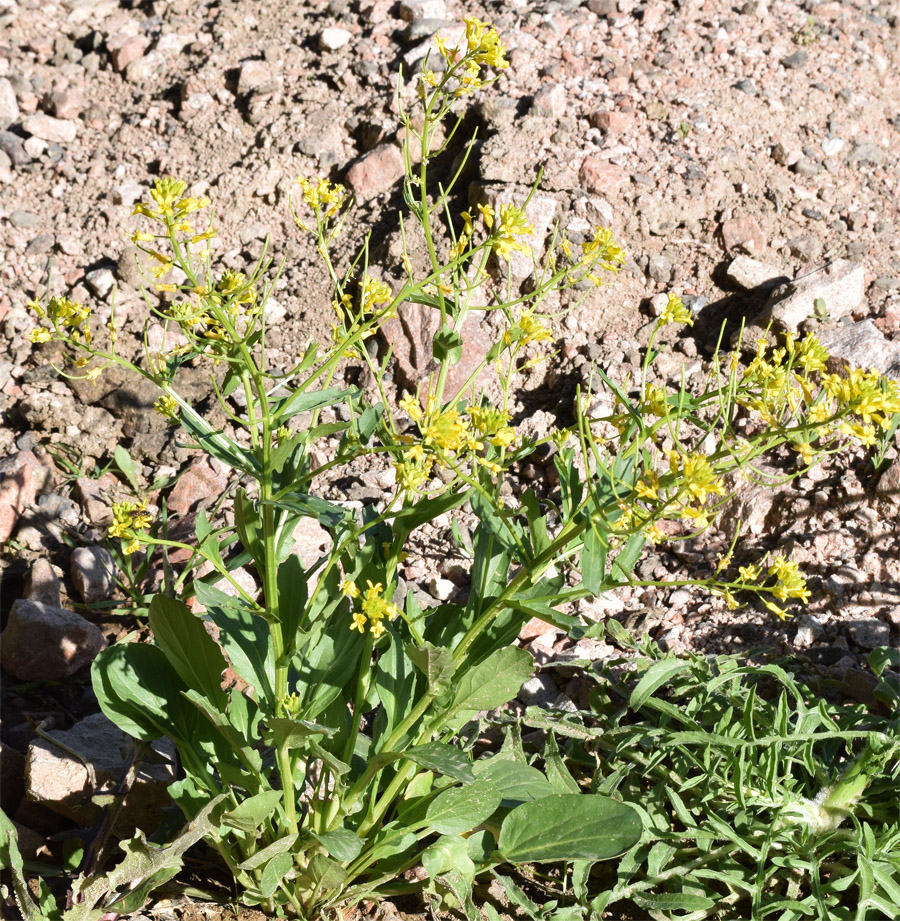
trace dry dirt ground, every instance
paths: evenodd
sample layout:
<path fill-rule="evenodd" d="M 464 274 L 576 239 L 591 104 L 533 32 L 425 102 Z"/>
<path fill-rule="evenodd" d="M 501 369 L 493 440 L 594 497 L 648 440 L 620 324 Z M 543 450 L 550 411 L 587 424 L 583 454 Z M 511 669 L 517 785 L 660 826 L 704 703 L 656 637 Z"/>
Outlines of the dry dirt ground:
<path fill-rule="evenodd" d="M 615 285 L 595 292 L 556 325 L 558 357 L 528 380 L 518 412 L 538 432 L 553 426 L 596 366 L 622 381 L 635 371 L 662 294 L 677 291 L 697 316 L 695 326 L 675 339 L 662 369 L 673 378 L 704 374 L 724 320 L 733 328 L 761 311 L 775 276 L 827 285 L 829 318 L 819 325 L 835 353 L 900 377 L 900 2 L 565 0 L 460 3 L 455 0 L 272 0 L 155 0 L 0 0 L 0 456 L 6 478 L 0 513 L 5 548 L 2 611 L 28 592 L 71 608 L 82 600 L 70 558 L 75 547 L 102 540 L 104 470 L 118 441 L 125 441 L 146 484 L 190 464 L 139 392 L 112 374 L 93 385 L 64 383 L 26 337 L 35 324 L 25 305 L 30 298 L 62 293 L 124 319 L 123 348 L 135 347 L 147 314 L 130 235 L 138 226 L 131 210 L 155 176 L 179 176 L 215 203 L 221 265 L 241 269 L 254 264 L 270 234 L 270 254 L 284 263 L 269 310 L 270 356 L 290 364 L 310 338 L 328 337 L 331 292 L 309 241 L 292 221 L 287 204 L 297 176 L 323 175 L 350 184 L 358 203 L 338 255 L 346 260 L 372 229 L 372 261 L 389 281 L 397 269 L 396 211 L 400 208 L 397 91 L 400 72 L 415 73 L 436 30 L 451 35 L 464 14 L 493 22 L 509 50 L 510 68 L 472 109 L 463 127 L 478 132 L 465 180 L 469 196 L 525 194 L 542 166 L 542 184 L 533 206 L 538 248 L 557 222 L 576 243 L 594 223 L 609 225 L 630 256 Z M 802 650 L 817 667 L 857 673 L 856 687 L 865 696 L 864 654 L 896 640 L 900 619 L 899 464 L 877 475 L 863 454 L 852 454 L 775 492 L 748 488 L 729 511 L 747 524 L 746 554 L 777 548 L 806 566 L 816 601 L 786 625 L 753 608 L 731 613 L 703 594 L 655 589 L 620 593 L 595 603 L 586 613 L 617 618 L 672 648 L 727 652 L 763 645 L 779 650 Z M 46 706 L 62 728 L 92 710 L 82 671 L 62 703 L 19 699 L 2 740 L 22 753 L 29 740 L 20 713 Z M 650 553 L 639 570 L 644 578 L 667 579 L 708 566 L 726 535 L 713 532 L 700 543 Z M 423 545 L 407 565 L 406 580 L 426 594 L 449 590 L 434 579 L 459 575 Z M 407 324 L 393 343 L 406 362 L 394 383 L 399 389 L 425 371 L 415 324 Z M 184 510 L 226 486 L 214 470 L 194 468 L 193 493 L 184 485 Z M 536 627 L 525 640 L 540 659 L 565 649 L 565 639 Z M 377 471 L 353 471 L 349 499 L 378 489 Z M 210 394 L 200 377 L 193 393 L 199 402 Z M 118 627 L 90 614 L 111 638 Z M 534 693 L 557 694 L 550 680 Z"/>

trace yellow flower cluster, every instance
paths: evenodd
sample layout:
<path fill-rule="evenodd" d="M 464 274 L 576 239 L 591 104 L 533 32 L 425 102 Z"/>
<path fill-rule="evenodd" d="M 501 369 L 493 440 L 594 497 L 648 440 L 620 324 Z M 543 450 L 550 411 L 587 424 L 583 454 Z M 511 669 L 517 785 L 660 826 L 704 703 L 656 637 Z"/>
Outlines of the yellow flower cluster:
<path fill-rule="evenodd" d="M 438 52 L 448 65 L 448 74 L 457 80 L 458 84 L 450 95 L 455 98 L 466 96 L 483 86 L 485 81 L 480 77 L 482 65 L 501 71 L 509 66 L 505 56 L 505 49 L 500 41 L 498 33 L 489 24 L 474 17 L 465 17 L 464 21 L 466 30 L 466 49 L 461 58 L 459 47 L 450 48 L 439 32 L 433 39 Z M 421 76 L 420 95 L 424 96 L 427 87 L 442 87 L 442 82 L 432 70 L 425 70 Z"/>
<path fill-rule="evenodd" d="M 154 404 L 154 410 L 165 418 L 171 424 L 177 424 L 180 411 L 179 405 L 175 399 L 167 394 L 158 397 Z"/>
<path fill-rule="evenodd" d="M 367 588 L 363 594 L 354 583 L 344 580 L 341 584 L 341 590 L 344 595 L 354 601 L 360 599 L 360 610 L 353 612 L 350 628 L 364 634 L 367 624 L 375 639 L 381 638 L 386 629 L 383 622 L 385 619 L 392 621 L 401 613 L 399 607 L 395 604 L 386 600 L 382 583 L 373 583 L 367 579 Z"/>
<path fill-rule="evenodd" d="M 682 298 L 670 292 L 668 296 L 668 302 L 657 321 L 657 326 L 661 327 L 669 324 L 682 323 L 692 326 L 695 321 L 691 312 L 683 303 Z"/>
<path fill-rule="evenodd" d="M 528 222 L 524 210 L 513 204 L 500 205 L 499 218 L 496 231 L 493 236 L 492 249 L 500 258 L 508 260 L 511 253 L 518 251 L 525 253 L 529 252 L 529 245 L 515 238 L 533 234 L 534 230 L 533 225 Z M 487 215 L 485 219 L 487 224 Z"/>
<path fill-rule="evenodd" d="M 156 210 L 144 203 L 135 204 L 133 214 L 139 214 L 149 218 L 159 220 L 167 224 L 173 223 L 176 231 L 192 233 L 191 227 L 185 219 L 187 215 L 210 206 L 210 200 L 206 197 L 183 196 L 187 186 L 185 180 L 170 178 L 155 179 L 150 195 L 157 206 Z"/>
<path fill-rule="evenodd" d="M 360 305 L 363 313 L 372 312 L 374 308 L 381 304 L 388 303 L 393 300 L 393 292 L 390 286 L 384 281 L 371 277 L 366 273 L 360 283 Z"/>
<path fill-rule="evenodd" d="M 745 387 L 736 399 L 741 405 L 758 412 L 764 421 L 771 425 L 782 424 L 801 407 L 805 408 L 806 421 L 818 429 L 797 440 L 794 445 L 806 463 L 812 463 L 816 455 L 811 442 L 844 435 L 864 446 L 876 445 L 878 429 L 890 429 L 893 415 L 900 412 L 900 389 L 895 381 L 884 378 L 877 371 L 845 368 L 844 373 L 823 373 L 829 355 L 816 337 L 809 333 L 799 343 L 793 333 L 785 336 L 784 347 L 772 348 L 765 339 L 759 341 L 755 356 L 743 376 L 742 383 Z M 820 387 L 816 387 L 810 376 L 818 372 Z"/>
<path fill-rule="evenodd" d="M 625 262 L 627 257 L 626 251 L 614 241 L 612 232 L 609 228 L 597 227 L 594 231 L 593 237 L 582 245 L 582 253 L 580 261 L 583 266 L 592 270 L 587 279 L 592 281 L 598 286 L 602 283 L 601 279 L 594 270 L 598 268 L 615 274 Z"/>
<path fill-rule="evenodd" d="M 146 502 L 140 502 L 126 502 L 114 503 L 112 507 L 113 517 L 113 524 L 108 527 L 108 536 L 112 538 L 129 539 L 129 543 L 123 547 L 123 553 L 130 554 L 136 552 L 140 547 L 141 532 L 147 532 L 153 523 L 153 517 L 147 509 Z"/>
<path fill-rule="evenodd" d="M 553 332 L 551 326 L 537 318 L 531 310 L 525 310 L 515 324 L 505 331 L 502 342 L 508 347 L 515 343 L 523 345 L 533 342 L 553 341 Z"/>
<path fill-rule="evenodd" d="M 329 218 L 336 216 L 344 205 L 347 199 L 347 191 L 343 185 L 331 182 L 323 178 L 319 178 L 311 180 L 303 177 L 299 177 L 294 181 L 301 186 L 303 193 L 303 200 L 313 211 Z"/>
<path fill-rule="evenodd" d="M 760 565 L 754 564 L 738 567 L 739 577 L 733 587 L 735 591 L 752 591 L 757 595 L 767 609 L 783 620 L 790 616 L 786 609 L 766 596 L 770 595 L 782 603 L 792 599 L 808 604 L 811 594 L 805 578 L 796 563 L 777 555 L 764 572 L 765 560 Z M 730 589 L 716 589 L 713 593 L 723 597 L 730 608 L 738 607 L 738 603 Z"/>
<path fill-rule="evenodd" d="M 477 453 L 485 450 L 485 445 L 502 450 L 515 444 L 516 433 L 509 425 L 509 414 L 488 404 L 470 405 L 463 414 L 455 405 L 440 407 L 433 394 L 428 393 L 423 407 L 418 397 L 408 394 L 399 401 L 399 406 L 416 424 L 421 436 L 419 440 L 407 439 L 409 446 L 404 452 L 403 458 L 395 463 L 399 485 L 405 491 L 415 490 L 427 480 L 435 463 L 448 467 L 452 455 L 458 459 L 468 456 L 476 463 L 495 473 L 502 469 L 497 463 Z"/>
<path fill-rule="evenodd" d="M 27 306 L 40 318 L 49 320 L 57 332 L 63 330 L 62 336 L 69 338 L 76 343 L 90 344 L 92 338 L 89 322 L 92 310 L 75 301 L 70 301 L 67 297 L 50 297 L 46 310 L 36 299 L 28 302 Z M 48 342 L 53 338 L 51 331 L 42 327 L 31 331 L 28 337 L 32 343 Z"/>

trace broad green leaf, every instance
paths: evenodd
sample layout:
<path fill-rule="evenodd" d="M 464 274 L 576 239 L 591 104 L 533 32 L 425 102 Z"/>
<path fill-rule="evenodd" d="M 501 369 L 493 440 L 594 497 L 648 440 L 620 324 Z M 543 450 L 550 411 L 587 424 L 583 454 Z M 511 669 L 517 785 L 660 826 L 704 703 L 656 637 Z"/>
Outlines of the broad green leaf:
<path fill-rule="evenodd" d="M 207 616 L 219 629 L 219 640 L 236 674 L 255 689 L 260 698 L 268 702 L 270 709 L 274 709 L 274 655 L 269 627 L 262 618 L 254 613 L 247 603 L 201 581 L 196 581 L 193 586 L 198 600 L 206 609 Z"/>
<path fill-rule="evenodd" d="M 484 661 L 458 678 L 451 708 L 452 712 L 490 710 L 505 704 L 515 697 L 524 682 L 529 679 L 534 669 L 534 659 L 525 649 L 509 646 L 496 651 Z"/>
<path fill-rule="evenodd" d="M 714 900 L 704 896 L 681 892 L 679 893 L 663 893 L 653 894 L 635 893 L 632 897 L 635 903 L 641 907 L 657 911 L 704 911 L 710 909 L 716 904 Z"/>
<path fill-rule="evenodd" d="M 623 854 L 639 841 L 643 829 L 638 813 L 627 805 L 607 797 L 590 794 L 554 794 L 535 802 L 522 804 L 511 811 L 503 820 L 497 849 L 512 863 L 609 859 Z"/>
<path fill-rule="evenodd" d="M 290 749 L 305 748 L 310 738 L 314 736 L 331 735 L 334 731 L 327 728 L 305 720 L 296 720 L 283 717 L 274 717 L 266 720 L 267 730 L 265 734 L 266 742 L 276 748 L 286 747 Z"/>
<path fill-rule="evenodd" d="M 471 903 L 471 893 L 476 873 L 475 865 L 469 855 L 466 839 L 456 836 L 443 836 L 422 853 L 422 864 L 429 876 L 427 891 L 440 897 L 442 907 L 463 909 L 468 918 L 478 917 Z"/>
<path fill-rule="evenodd" d="M 160 648 L 141 643 L 115 645 L 102 650 L 93 662 L 91 670 L 92 684 L 102 712 L 121 729 L 136 739 L 150 742 L 168 734 L 177 739 L 180 734 L 172 721 L 171 704 L 186 687 Z"/>
<path fill-rule="evenodd" d="M 282 853 L 275 856 L 267 863 L 262 872 L 259 884 L 260 895 L 267 899 L 271 897 L 293 868 L 293 856 L 288 853 Z"/>
<path fill-rule="evenodd" d="M 326 894 L 340 889 L 347 882 L 347 873 L 336 861 L 323 854 L 315 854 L 311 860 L 307 872 L 314 885 Z"/>
<path fill-rule="evenodd" d="M 474 766 L 474 772 L 478 778 L 489 779 L 502 795 L 501 806 L 505 808 L 517 807 L 523 803 L 541 800 L 553 795 L 556 791 L 546 778 L 538 769 L 522 763 L 498 757 L 476 762 Z"/>
<path fill-rule="evenodd" d="M 293 833 L 278 839 L 268 846 L 257 851 L 238 865 L 238 869 L 247 871 L 255 869 L 265 863 L 273 857 L 279 854 L 290 852 L 299 837 L 297 833 Z"/>
<path fill-rule="evenodd" d="M 283 498 L 269 501 L 261 504 L 268 504 L 274 507 L 296 513 L 304 517 L 310 517 L 316 519 L 324 528 L 333 529 L 347 518 L 348 512 L 343 507 L 317 496 L 296 492 L 294 492 Z"/>
<path fill-rule="evenodd" d="M 322 834 L 313 833 L 313 837 L 317 839 L 326 849 L 331 857 L 341 861 L 350 861 L 356 859 L 363 847 L 363 842 L 352 830 L 339 828 L 330 832 Z"/>
<path fill-rule="evenodd" d="M 631 693 L 629 700 L 629 706 L 634 710 L 639 710 L 658 689 L 669 681 L 675 674 L 690 669 L 691 665 L 690 661 L 685 659 L 663 659 L 653 664 L 643 676 Z"/>
<path fill-rule="evenodd" d="M 116 445 L 114 452 L 114 458 L 116 465 L 125 477 L 135 494 L 140 496 L 141 490 L 134 463 L 126 449 L 121 445 Z"/>
<path fill-rule="evenodd" d="M 262 756 L 253 746 L 254 740 L 244 737 L 235 725 L 229 720 L 228 716 L 211 703 L 202 694 L 192 689 L 183 692 L 183 696 L 198 708 L 228 745 L 243 767 L 252 774 L 258 774 L 262 768 Z M 226 777 L 225 771 L 232 766 L 224 760 L 217 764 L 217 768 L 224 780 Z"/>
<path fill-rule="evenodd" d="M 451 680 L 455 671 L 455 665 L 450 649 L 435 646 L 429 642 L 425 642 L 421 647 L 416 647 L 411 644 L 406 647 L 406 654 L 413 663 L 425 676 L 428 682 L 429 690 L 436 696 L 441 696 L 449 692 Z"/>
<path fill-rule="evenodd" d="M 220 430 L 213 429 L 203 417 L 197 413 L 189 402 L 173 391 L 169 394 L 178 402 L 180 409 L 179 420 L 183 426 L 194 438 L 199 445 L 210 455 L 228 466 L 253 476 L 259 473 L 260 467 L 256 458 L 228 437 Z"/>
<path fill-rule="evenodd" d="M 455 835 L 442 837 L 422 853 L 422 865 L 432 879 L 439 875 L 455 868 L 467 867 L 472 863 L 468 856 L 466 839 Z M 474 865 L 470 868 L 474 872 Z"/>
<path fill-rule="evenodd" d="M 591 593 L 596 595 L 603 591 L 606 584 L 606 563 L 609 544 L 607 536 L 601 533 L 598 526 L 589 525 L 584 534 L 584 542 L 581 554 L 581 574 L 584 585 Z"/>
<path fill-rule="evenodd" d="M 292 554 L 280 564 L 277 571 L 278 608 L 285 639 L 285 657 L 292 656 L 296 648 L 307 613 L 308 597 L 307 578 L 300 558 Z"/>
<path fill-rule="evenodd" d="M 282 792 L 278 790 L 268 790 L 246 799 L 234 809 L 224 814 L 221 820 L 222 824 L 249 834 L 255 832 L 266 820 L 274 815 L 282 799 Z"/>
<path fill-rule="evenodd" d="M 387 737 L 410 710 L 417 695 L 417 687 L 421 690 L 421 675 L 404 649 L 401 633 L 394 624 L 388 623 L 387 628 L 390 638 L 390 643 L 387 649 L 382 652 L 375 665 L 374 683 L 385 719 L 383 734 L 373 734 L 373 741 L 378 749 L 383 739 Z M 395 748 L 402 748 L 407 740 L 399 740 Z M 407 609 L 413 596 L 410 591 L 407 596 Z"/>
<path fill-rule="evenodd" d="M 296 392 L 284 400 L 273 412 L 273 424 L 279 425 L 289 418 L 300 413 L 312 411 L 345 402 L 359 395 L 360 391 L 356 389 L 328 388 L 323 390 L 307 392 Z"/>
<path fill-rule="evenodd" d="M 432 350 L 435 361 L 439 363 L 447 362 L 451 366 L 458 363 L 462 354 L 463 341 L 460 332 L 444 325 L 434 336 L 432 342 Z"/>
<path fill-rule="evenodd" d="M 469 831 L 489 818 L 501 804 L 501 794 L 491 781 L 481 778 L 471 784 L 453 787 L 440 793 L 429 805 L 426 814 L 427 824 L 440 834 L 449 835 L 457 835 Z"/>
<path fill-rule="evenodd" d="M 149 623 L 157 644 L 163 651 L 167 659 L 187 686 L 195 689 L 221 709 L 225 707 L 226 697 L 221 688 L 222 673 L 228 665 L 224 656 L 199 619 L 182 602 L 158 593 L 152 600 L 149 610 Z"/>
<path fill-rule="evenodd" d="M 618 577 L 627 580 L 630 576 L 641 555 L 646 539 L 640 532 L 632 536 L 619 551 L 611 568 L 613 573 Z"/>
<path fill-rule="evenodd" d="M 452 745 L 438 742 L 432 742 L 407 750 L 403 753 L 404 757 L 424 767 L 467 784 L 472 783 L 475 779 L 470 757 L 464 752 Z"/>
<path fill-rule="evenodd" d="M 249 498 L 243 488 L 239 488 L 236 492 L 234 502 L 235 525 L 244 548 L 249 552 L 259 573 L 264 573 L 264 551 L 261 538 L 262 530 L 262 522 L 253 501 Z"/>

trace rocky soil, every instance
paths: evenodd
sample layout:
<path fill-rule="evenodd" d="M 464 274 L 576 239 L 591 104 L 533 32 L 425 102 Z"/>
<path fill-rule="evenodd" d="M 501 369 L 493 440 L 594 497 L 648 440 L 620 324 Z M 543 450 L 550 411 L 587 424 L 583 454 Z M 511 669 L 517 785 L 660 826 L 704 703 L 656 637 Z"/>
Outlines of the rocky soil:
<path fill-rule="evenodd" d="M 357 200 L 354 222 L 340 245 L 345 259 L 373 228 L 372 261 L 390 281 L 399 261 L 394 215 L 401 206 L 397 91 L 401 73 L 416 72 L 437 29 L 452 37 L 463 14 L 492 21 L 509 49 L 511 67 L 472 109 L 465 126 L 479 131 L 466 177 L 471 200 L 524 196 L 542 166 L 542 185 L 529 206 L 538 251 L 556 222 L 577 243 L 594 223 L 610 225 L 630 256 L 615 285 L 592 293 L 556 327 L 558 357 L 526 382 L 519 419 L 541 434 L 567 415 L 576 384 L 585 384 L 597 366 L 621 381 L 636 370 L 649 328 L 671 289 L 682 295 L 697 319 L 661 359 L 664 375 L 703 376 L 723 323 L 815 328 L 834 356 L 900 378 L 900 2 L 565 0 L 460 3 L 455 0 L 345 0 L 259 3 L 252 0 L 0 0 L 0 542 L 4 542 L 2 607 L 5 690 L 2 737 L 3 807 L 34 835 L 33 851 L 66 821 L 90 820 L 67 805 L 88 780 L 32 727 L 116 747 L 106 728 L 84 727 L 97 711 L 85 668 L 100 648 L 141 624 L 122 613 L 115 566 L 103 539 L 110 497 L 130 491 L 111 461 L 116 444 L 127 445 L 142 485 L 173 483 L 167 507 L 184 520 L 228 491 L 225 473 L 174 446 L 171 434 L 148 409 L 153 397 L 111 372 L 94 384 L 61 380 L 52 366 L 62 356 L 30 345 L 28 299 L 61 293 L 125 320 L 121 348 L 136 350 L 148 311 L 139 262 L 127 236 L 138 227 L 131 211 L 153 177 L 175 174 L 215 202 L 222 264 L 243 270 L 268 249 L 284 266 L 268 308 L 272 358 L 292 362 L 310 338 L 328 337 L 331 292 L 311 245 L 292 220 L 287 203 L 297 175 L 323 175 L 349 184 Z M 744 519 L 746 558 L 776 548 L 804 565 L 815 597 L 809 608 L 784 625 L 751 608 L 731 613 L 709 597 L 682 589 L 623 591 L 583 606 L 587 617 L 612 617 L 676 650 L 795 652 L 866 700 L 872 689 L 864 654 L 896 641 L 900 620 L 900 463 L 876 475 L 863 454 L 851 454 L 780 489 L 743 486 L 724 520 Z M 404 579 L 426 601 L 464 588 L 465 570 L 433 531 L 409 559 Z M 730 536 L 723 531 L 644 557 L 641 576 L 666 581 L 708 570 Z M 398 389 L 427 372 L 422 319 L 412 315 L 392 332 Z M 387 484 L 386 470 L 352 469 L 330 487 L 354 503 L 375 502 Z M 571 643 L 544 625 L 530 624 L 522 638 L 541 661 L 571 653 Z M 562 693 L 548 670 L 523 689 L 521 703 L 559 702 Z M 325 536 L 314 528 L 298 536 L 300 552 L 315 553 Z M 602 658 L 614 651 L 604 643 L 583 641 L 578 653 Z M 211 394 L 200 373 L 188 388 L 199 404 Z M 149 792 L 167 776 L 162 763 L 145 780 Z M 531 464 L 522 479 L 546 480 L 546 470 Z M 776 302 L 769 296 L 788 281 L 792 296 Z M 114 783 L 119 766 L 103 764 L 102 779 Z M 816 299 L 823 298 L 828 318 L 812 316 Z M 62 790 L 60 764 L 68 764 L 69 788 Z"/>

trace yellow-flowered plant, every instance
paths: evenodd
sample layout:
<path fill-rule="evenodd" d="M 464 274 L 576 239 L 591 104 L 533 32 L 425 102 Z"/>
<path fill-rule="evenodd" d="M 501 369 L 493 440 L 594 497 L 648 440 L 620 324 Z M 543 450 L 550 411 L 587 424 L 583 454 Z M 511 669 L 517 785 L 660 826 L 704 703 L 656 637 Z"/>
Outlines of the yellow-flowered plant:
<path fill-rule="evenodd" d="M 118 644 L 100 654 L 93 667 L 94 690 L 105 714 L 146 743 L 167 734 L 178 748 L 183 776 L 169 787 L 175 801 L 218 851 L 246 904 L 305 919 L 393 891 L 428 890 L 436 907 L 473 913 L 472 881 L 502 861 L 579 860 L 624 853 L 642 837 L 639 811 L 554 775 L 553 823 L 545 822 L 509 788 L 509 761 L 490 759 L 473 765 L 476 715 L 509 702 L 534 670 L 531 655 L 512 641 L 534 616 L 582 636 L 602 637 L 605 626 L 579 623 L 569 603 L 622 586 L 660 584 L 634 575 L 644 545 L 690 538 L 714 523 L 741 476 L 756 475 L 758 459 L 786 444 L 794 448 L 801 469 L 849 445 L 884 445 L 900 411 L 897 385 L 871 372 L 826 373 L 827 355 L 815 337 L 760 344 L 746 369 L 736 354 L 696 385 L 652 379 L 659 340 L 694 318 L 674 293 L 655 323 L 638 380 L 616 382 L 597 372 L 615 407 L 607 417 L 591 415 L 592 395 L 579 395 L 572 424 L 539 438 L 523 433 L 517 392 L 529 368 L 549 359 L 558 336 L 546 304 L 611 281 L 627 257 L 607 228 L 594 228 L 580 244 L 555 231 L 549 242 L 537 237 L 526 200 L 509 204 L 486 195 L 459 211 L 460 162 L 442 185 L 429 178 L 432 163 L 450 150 L 460 99 L 484 88 L 507 67 L 504 46 L 491 26 L 471 16 L 456 47 L 436 38 L 437 61 L 416 79 L 423 117 L 414 120 L 403 106 L 406 218 L 396 265 L 372 265 L 368 246 L 344 267 L 330 250 L 351 208 L 347 189 L 324 178 L 302 178 L 290 212 L 320 257 L 331 284 L 332 338 L 272 364 L 265 337 L 265 308 L 272 286 L 265 256 L 250 273 L 219 264 L 215 226 L 196 222 L 211 203 L 180 179 L 159 178 L 134 213 L 146 222 L 130 238 L 150 263 L 145 279 L 161 300 L 146 319 L 163 327 L 138 363 L 117 352 L 118 326 L 110 316 L 106 337 L 92 335 L 90 310 L 61 296 L 30 304 L 42 323 L 28 338 L 65 344 L 79 375 L 93 380 L 113 363 L 131 370 L 156 390 L 155 412 L 233 474 L 224 518 L 196 515 L 194 540 L 174 540 L 160 499 L 158 521 L 143 500 L 115 504 L 109 534 L 127 554 L 164 552 L 165 590 L 153 597 L 148 613 L 155 644 Z M 777 554 L 747 562 L 737 535 L 710 578 L 667 582 L 707 587 L 730 608 L 753 600 L 783 618 L 811 595 L 793 560 Z M 422 606 L 403 569 L 413 532 L 428 524 L 444 555 L 471 560 L 468 584 L 433 607 Z M 387 385 L 392 358 L 382 329 L 409 309 L 426 310 L 434 320 L 430 368 L 399 400 Z M 322 486 L 324 476 L 350 464 L 384 468 L 385 495 L 365 508 Z M 213 424 L 179 389 L 180 370 L 205 369 L 226 425 Z M 472 313 L 493 314 L 496 339 L 458 375 Z M 329 537 L 318 559 L 300 561 L 292 540 L 303 519 L 314 519 Z M 552 468 L 530 488 L 513 489 L 522 464 Z M 577 853 L 559 828 L 579 827 Z M 467 537 L 458 512 L 465 506 L 475 524 Z M 223 689 L 226 669 L 241 680 Z M 522 261 L 532 274 L 519 285 Z"/>

